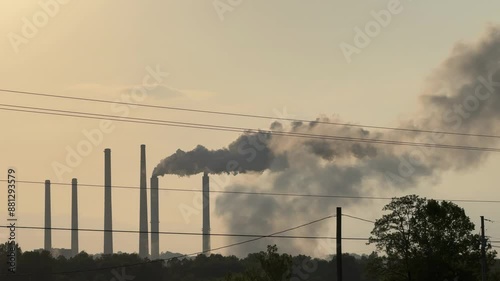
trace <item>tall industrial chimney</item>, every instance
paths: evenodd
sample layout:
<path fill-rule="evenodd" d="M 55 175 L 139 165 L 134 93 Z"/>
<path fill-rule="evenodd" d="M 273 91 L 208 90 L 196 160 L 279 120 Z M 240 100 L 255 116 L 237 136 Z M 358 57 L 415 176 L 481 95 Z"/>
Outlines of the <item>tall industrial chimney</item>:
<path fill-rule="evenodd" d="M 52 243 L 51 236 L 51 199 L 50 184 L 51 186 L 50 180 L 46 180 L 45 183 L 45 219 L 44 246 L 44 250 L 51 252 L 52 246 L 51 241 Z"/>
<path fill-rule="evenodd" d="M 154 175 L 151 179 L 150 187 L 151 207 L 151 256 L 152 260 L 159 259 L 159 198 L 158 194 L 159 190 L 158 177 Z"/>
<path fill-rule="evenodd" d="M 146 165 L 146 149 L 145 145 L 141 145 L 141 151 L 140 174 L 140 223 L 139 246 L 139 257 L 145 258 L 149 256 L 149 249 L 148 232 L 147 198 L 147 188 Z"/>
<path fill-rule="evenodd" d="M 77 179 L 73 177 L 72 182 L 72 210 L 71 229 L 72 227 L 71 236 L 71 253 L 73 257 L 77 255 L 79 253 L 78 224 L 78 205 L 77 184 Z"/>
<path fill-rule="evenodd" d="M 210 255 L 211 248 L 210 237 L 210 216 L 209 187 L 209 177 L 206 171 L 204 174 L 202 180 L 203 205 L 203 227 L 202 231 L 203 233 L 202 250 L 205 255 Z"/>
<path fill-rule="evenodd" d="M 105 165 L 104 176 L 104 236 L 104 254 L 113 254 L 113 244 L 112 221 L 112 196 L 111 191 L 112 193 L 111 186 L 111 149 L 104 149 L 105 156 L 105 160 L 104 167 Z"/>

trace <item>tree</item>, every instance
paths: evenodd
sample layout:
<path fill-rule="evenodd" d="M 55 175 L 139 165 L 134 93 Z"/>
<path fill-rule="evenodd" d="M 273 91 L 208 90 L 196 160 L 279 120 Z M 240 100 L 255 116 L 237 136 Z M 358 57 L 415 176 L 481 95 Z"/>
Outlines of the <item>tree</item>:
<path fill-rule="evenodd" d="M 453 280 L 457 277 L 461 280 L 476 280 L 480 273 L 480 235 L 473 233 L 475 227 L 463 209 L 451 202 L 445 201 L 428 200 L 414 195 L 399 198 L 395 198 L 382 209 L 390 212 L 376 221 L 368 243 L 376 244 L 378 253 L 385 253 L 385 256 L 373 256 L 371 263 L 372 273 L 382 280 L 392 281 L 401 280 Z M 487 243 L 488 264 L 493 264 L 496 252 L 491 250 L 491 245 Z"/>
<path fill-rule="evenodd" d="M 230 274 L 223 280 L 228 281 L 245 281 L 249 280 L 256 281 L 274 281 L 289 280 L 290 274 L 291 276 L 290 270 L 292 263 L 292 257 L 287 254 L 279 254 L 278 249 L 276 245 L 268 245 L 267 252 L 261 252 L 257 254 L 257 259 L 259 262 L 260 268 L 253 268 L 249 270 L 244 274 Z"/>
<path fill-rule="evenodd" d="M 266 253 L 262 252 L 260 253 L 259 260 L 262 267 L 267 278 L 265 280 L 273 281 L 276 280 L 288 280 L 289 274 L 290 276 L 289 270 L 291 266 L 292 262 L 292 257 L 287 254 L 281 254 L 277 253 L 278 249 L 276 245 L 268 245 Z"/>

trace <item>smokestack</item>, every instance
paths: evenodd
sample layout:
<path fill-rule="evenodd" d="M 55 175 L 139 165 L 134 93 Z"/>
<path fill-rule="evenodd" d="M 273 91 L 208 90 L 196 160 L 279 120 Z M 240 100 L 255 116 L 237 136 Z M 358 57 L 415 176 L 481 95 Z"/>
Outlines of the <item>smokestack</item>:
<path fill-rule="evenodd" d="M 71 234 L 71 252 L 73 257 L 77 255 L 79 253 L 78 224 L 78 205 L 77 184 L 77 179 L 73 177 L 72 182 L 72 216 L 71 225 L 72 229 Z"/>
<path fill-rule="evenodd" d="M 158 177 L 154 175 L 151 179 L 150 187 L 151 205 L 151 256 L 152 260 L 159 259 L 159 199 L 158 194 L 159 190 Z"/>
<path fill-rule="evenodd" d="M 141 145 L 141 151 L 140 174 L 140 223 L 139 246 L 139 257 L 145 258 L 149 256 L 149 248 L 148 250 L 149 244 L 148 237 L 147 200 L 147 194 L 146 161 L 146 149 L 145 145 Z"/>
<path fill-rule="evenodd" d="M 105 164 L 104 193 L 105 191 L 104 198 L 104 243 L 104 254 L 113 254 L 113 245 L 112 222 L 112 205 L 111 182 L 111 149 L 105 149 Z"/>
<path fill-rule="evenodd" d="M 52 246 L 51 241 L 52 243 L 51 236 L 51 204 L 50 183 L 51 185 L 50 180 L 46 180 L 45 183 L 45 230 L 44 245 L 44 249 L 47 251 L 51 252 Z"/>
<path fill-rule="evenodd" d="M 211 248 L 210 241 L 210 214 L 209 191 L 209 177 L 206 171 L 204 174 L 202 180 L 203 203 L 203 227 L 202 231 L 203 233 L 202 250 L 205 255 L 210 255 Z"/>

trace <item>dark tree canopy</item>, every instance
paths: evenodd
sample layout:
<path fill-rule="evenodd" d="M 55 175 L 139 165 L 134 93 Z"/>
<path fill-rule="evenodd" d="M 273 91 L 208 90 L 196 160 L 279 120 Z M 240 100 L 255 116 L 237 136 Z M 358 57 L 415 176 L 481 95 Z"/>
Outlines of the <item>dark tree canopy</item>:
<path fill-rule="evenodd" d="M 386 254 L 373 260 L 372 271 L 382 280 L 453 280 L 458 277 L 458 280 L 478 280 L 480 272 L 480 249 L 481 239 L 479 234 L 474 234 L 475 227 L 463 209 L 451 202 L 445 201 L 428 200 L 414 195 L 399 198 L 395 198 L 387 205 L 382 210 L 390 212 L 377 220 L 369 242 L 375 244 L 379 253 Z M 491 246 L 488 242 L 488 264 L 493 265 L 496 252 L 491 250 Z"/>
<path fill-rule="evenodd" d="M 169 258 L 167 262 L 149 262 L 140 258 L 137 254 L 119 254 L 95 256 L 82 252 L 72 258 L 52 257 L 47 251 L 27 251 L 18 253 L 18 269 L 16 275 L 8 275 L 7 269 L 4 265 L 6 261 L 6 244 L 0 244 L 0 280 L 31 281 L 106 281 L 111 280 L 134 281 L 164 280 L 173 281 L 250 281 L 266 280 L 277 281 L 299 280 L 318 281 L 335 280 L 336 273 L 335 268 L 336 257 L 327 260 L 312 258 L 304 255 L 294 256 L 278 252 L 278 248 L 274 246 L 268 246 L 267 250 L 250 254 L 244 258 L 214 254 L 209 256 L 201 255 L 191 258 Z M 356 258 L 351 255 L 343 254 L 345 280 L 352 281 L 376 281 L 366 276 L 366 267 L 370 258 L 366 256 Z M 66 274 L 51 274 L 55 272 L 70 272 Z M 31 276 L 21 276 L 28 273 L 36 273 Z M 136 266 L 120 267 L 124 265 L 132 265 Z"/>

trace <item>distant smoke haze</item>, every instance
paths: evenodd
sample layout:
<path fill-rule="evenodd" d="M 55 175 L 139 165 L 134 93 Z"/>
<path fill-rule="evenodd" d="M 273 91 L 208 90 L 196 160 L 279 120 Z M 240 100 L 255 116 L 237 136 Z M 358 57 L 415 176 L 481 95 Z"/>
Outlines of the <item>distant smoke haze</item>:
<path fill-rule="evenodd" d="M 233 180 L 227 190 L 264 191 L 315 194 L 334 194 L 350 196 L 370 195 L 376 187 L 379 192 L 384 190 L 413 188 L 423 181 L 438 182 L 444 171 L 459 171 L 475 168 L 488 156 L 487 152 L 402 146 L 290 137 L 273 134 L 255 135 L 245 133 L 227 147 L 219 150 L 208 150 L 200 145 L 190 152 L 179 151 L 163 160 L 155 169 L 156 175 L 173 174 L 185 176 L 207 171 L 217 174 L 227 172 L 227 163 L 234 160 L 240 165 L 236 173 L 259 172 L 240 175 Z M 421 108 L 411 120 L 401 122 L 401 127 L 427 130 L 450 131 L 478 134 L 497 134 L 500 123 L 500 28 L 490 26 L 481 38 L 469 44 L 461 43 L 454 48 L 448 58 L 444 60 L 427 81 L 420 99 Z M 343 200 L 256 196 L 239 194 L 217 197 L 215 213 L 223 219 L 230 233 L 269 233 L 334 213 L 338 203 L 348 206 L 360 202 L 355 200 Z M 460 145 L 494 147 L 499 140 L 493 138 L 485 138 L 384 130 L 368 130 L 357 127 L 328 125 L 317 121 L 342 121 L 321 115 L 316 122 L 300 123 L 273 122 L 271 130 L 322 135 Z M 265 249 L 265 245 L 279 241 L 262 240 L 252 244 L 243 245 L 237 248 L 239 255 Z M 282 250 L 293 252 L 306 249 L 302 241 L 288 241 L 280 246 Z M 259 139 L 261 147 L 255 154 L 241 153 L 249 142 L 248 138 Z M 293 234 L 324 235 L 328 224 L 294 232 Z M 248 161 L 251 155 L 254 160 Z"/>

